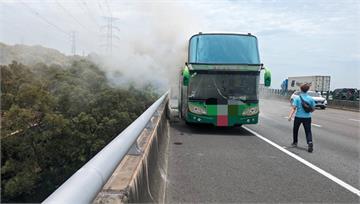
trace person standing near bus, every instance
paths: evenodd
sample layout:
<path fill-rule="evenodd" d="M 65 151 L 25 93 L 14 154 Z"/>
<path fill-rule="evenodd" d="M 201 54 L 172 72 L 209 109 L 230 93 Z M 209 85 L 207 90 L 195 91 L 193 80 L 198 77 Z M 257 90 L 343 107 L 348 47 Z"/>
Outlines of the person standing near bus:
<path fill-rule="evenodd" d="M 313 98 L 307 94 L 308 89 L 309 91 L 310 85 L 308 84 L 304 84 L 300 86 L 301 92 L 298 97 L 295 97 L 292 104 L 292 107 L 289 114 L 288 120 L 291 121 L 293 114 L 295 113 L 294 123 L 293 130 L 293 141 L 292 146 L 295 147 L 297 146 L 298 138 L 298 131 L 301 124 L 303 124 L 306 136 L 306 138 L 308 146 L 308 152 L 313 152 L 313 145 L 311 127 L 311 115 L 314 110 L 315 106 L 315 102 Z"/>

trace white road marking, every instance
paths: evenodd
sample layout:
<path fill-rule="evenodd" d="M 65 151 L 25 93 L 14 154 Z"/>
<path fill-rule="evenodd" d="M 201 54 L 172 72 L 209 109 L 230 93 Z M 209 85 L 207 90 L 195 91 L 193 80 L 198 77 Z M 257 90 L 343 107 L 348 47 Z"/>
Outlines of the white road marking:
<path fill-rule="evenodd" d="M 311 125 L 318 127 L 322 127 L 322 125 L 314 124 L 316 123 L 311 123 Z M 284 118 L 288 119 L 288 117 L 284 117 Z M 292 120 L 293 120 L 293 119 L 292 118 Z"/>
<path fill-rule="evenodd" d="M 360 120 L 356 119 L 349 119 L 347 120 L 353 121 L 360 122 Z"/>
<path fill-rule="evenodd" d="M 360 197 L 360 190 L 343 181 L 329 173 L 311 163 L 307 161 L 295 154 L 278 145 L 275 143 L 247 127 L 243 126 L 243 128 L 268 143 L 285 153 L 290 156 L 309 167 L 326 177 L 338 184 L 344 188 L 355 194 Z"/>

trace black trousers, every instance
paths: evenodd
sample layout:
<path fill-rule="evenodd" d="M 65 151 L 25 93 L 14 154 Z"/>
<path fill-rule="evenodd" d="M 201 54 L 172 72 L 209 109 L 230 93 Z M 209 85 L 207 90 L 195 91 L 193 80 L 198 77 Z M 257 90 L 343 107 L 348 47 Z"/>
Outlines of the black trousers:
<path fill-rule="evenodd" d="M 303 118 L 295 117 L 294 121 L 293 132 L 293 142 L 296 143 L 298 142 L 298 131 L 301 124 L 303 124 L 306 136 L 307 144 L 312 144 L 312 140 L 311 123 L 311 118 Z"/>

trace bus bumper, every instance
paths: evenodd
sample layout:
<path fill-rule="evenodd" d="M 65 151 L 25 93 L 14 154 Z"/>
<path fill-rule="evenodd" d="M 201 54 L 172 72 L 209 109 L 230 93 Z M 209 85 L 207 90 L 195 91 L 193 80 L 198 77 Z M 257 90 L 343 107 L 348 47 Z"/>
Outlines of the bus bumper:
<path fill-rule="evenodd" d="M 215 126 L 235 126 L 245 124 L 257 124 L 258 122 L 258 114 L 251 116 L 215 116 L 203 115 L 199 115 L 189 112 L 188 112 L 185 121 L 191 123 L 197 123 L 212 124 Z"/>

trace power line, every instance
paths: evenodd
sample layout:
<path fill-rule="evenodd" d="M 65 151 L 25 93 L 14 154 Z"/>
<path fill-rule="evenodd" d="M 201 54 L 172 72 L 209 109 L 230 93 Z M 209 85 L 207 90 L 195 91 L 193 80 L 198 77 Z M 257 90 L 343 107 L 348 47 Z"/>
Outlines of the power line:
<path fill-rule="evenodd" d="M 89 16 L 98 27 L 99 27 L 99 23 L 98 25 L 97 21 L 93 15 L 92 15 L 90 10 L 86 2 L 85 1 L 81 1 L 81 2 L 84 6 L 86 11 L 84 12 L 87 12 Z"/>
<path fill-rule="evenodd" d="M 61 32 L 69 36 L 69 33 L 58 26 L 51 22 L 41 15 L 35 10 L 28 5 L 22 1 L 19 2 L 22 3 L 25 7 L 26 8 L 29 10 L 35 15 L 39 18 L 43 20 L 45 22 L 51 26 L 55 28 Z"/>
<path fill-rule="evenodd" d="M 45 21 L 48 24 L 54 27 L 58 30 L 70 37 L 71 48 L 71 52 L 74 56 L 76 53 L 76 32 L 74 31 L 68 32 L 64 30 L 60 27 L 55 24 L 54 24 L 41 15 L 40 14 L 40 13 L 35 10 L 25 3 L 21 1 L 20 2 L 27 8 L 38 17 Z M 59 6 L 63 8 L 60 4 L 56 1 L 57 2 Z M 64 10 L 66 11 L 65 7 Z M 81 23 L 79 22 L 78 22 L 79 24 Z"/>
<path fill-rule="evenodd" d="M 56 1 L 57 5 L 67 14 L 83 28 L 90 32 L 91 33 L 95 31 L 95 32 L 99 32 L 98 30 L 96 31 L 94 30 L 97 30 L 90 27 L 88 27 L 81 23 L 81 21 L 80 21 L 73 15 L 72 14 L 65 6 L 61 5 L 59 1 L 57 0 Z M 79 41 L 83 40 L 81 38 L 77 37 Z M 70 38 L 71 40 L 71 42 L 73 42 L 72 39 L 72 33 Z M 71 52 L 74 53 L 73 49 L 71 49 Z M 79 36 L 78 34 L 77 36 Z M 73 47 L 72 45 L 71 47 Z"/>
<path fill-rule="evenodd" d="M 59 0 L 57 0 L 55 1 L 58 6 L 69 16 L 74 19 L 74 21 L 78 23 L 81 27 L 87 30 L 88 30 L 88 28 L 84 26 L 84 25 L 79 22 L 81 21 L 77 21 L 79 20 L 73 16 L 70 12 L 71 11 L 69 11 L 63 6 L 57 1 Z M 90 32 L 92 31 L 90 30 L 89 30 Z"/>

